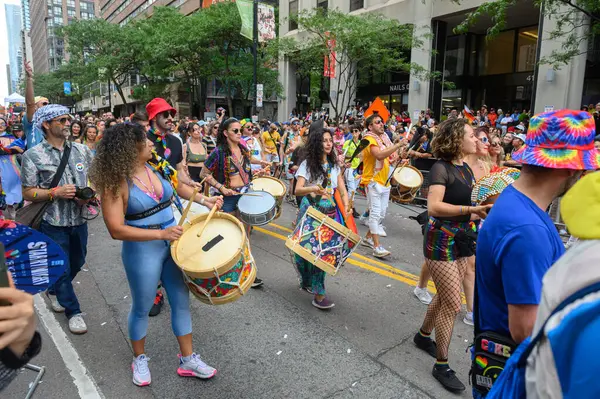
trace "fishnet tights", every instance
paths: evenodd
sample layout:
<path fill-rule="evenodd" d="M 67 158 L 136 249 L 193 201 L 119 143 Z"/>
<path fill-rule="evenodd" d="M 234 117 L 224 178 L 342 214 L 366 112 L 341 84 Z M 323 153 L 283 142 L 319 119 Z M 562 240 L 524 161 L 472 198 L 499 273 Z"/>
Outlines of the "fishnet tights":
<path fill-rule="evenodd" d="M 435 329 L 435 335 L 437 346 L 437 360 L 447 360 L 450 341 L 456 316 L 461 311 L 461 289 L 463 279 L 467 265 L 467 258 L 459 258 L 453 262 L 429 260 L 426 261 L 436 287 L 437 293 L 428 307 L 424 322 L 421 327 L 422 331 L 429 334 Z"/>

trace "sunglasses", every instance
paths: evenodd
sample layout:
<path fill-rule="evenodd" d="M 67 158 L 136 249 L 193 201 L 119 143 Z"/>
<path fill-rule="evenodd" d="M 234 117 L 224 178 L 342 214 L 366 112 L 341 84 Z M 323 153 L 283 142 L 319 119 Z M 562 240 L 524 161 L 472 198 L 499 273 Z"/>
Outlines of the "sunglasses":
<path fill-rule="evenodd" d="M 251 125 L 247 125 L 243 128 L 250 130 L 254 129 L 253 128 L 253 126 Z"/>
<path fill-rule="evenodd" d="M 492 142 L 490 145 L 493 147 L 497 147 L 501 145 L 499 142 Z"/>
<path fill-rule="evenodd" d="M 47 102 L 44 102 L 43 101 L 42 106 L 46 106 L 50 103 Z"/>
<path fill-rule="evenodd" d="M 175 113 L 168 111 L 164 111 L 162 114 L 163 118 L 175 117 Z"/>
<path fill-rule="evenodd" d="M 483 137 L 479 139 L 483 144 L 489 144 L 489 140 L 488 137 L 484 136 Z"/>
<path fill-rule="evenodd" d="M 217 125 L 213 127 L 213 129 L 217 129 L 220 127 Z"/>
<path fill-rule="evenodd" d="M 358 129 L 353 129 L 352 132 L 360 132 L 360 130 Z"/>
<path fill-rule="evenodd" d="M 241 132 L 241 130 L 237 128 L 236 128 L 229 130 L 235 134 L 240 134 Z"/>
<path fill-rule="evenodd" d="M 70 121 L 70 118 L 68 117 L 63 117 L 59 119 L 55 119 L 51 121 L 55 122 L 59 122 L 62 125 L 64 125 L 68 122 L 66 121 Z"/>
<path fill-rule="evenodd" d="M 380 124 L 383 124 L 383 121 L 382 120 L 378 120 L 378 121 L 373 122 L 373 124 L 378 124 L 376 125 Z"/>
<path fill-rule="evenodd" d="M 298 122 L 293 122 L 292 125 L 300 125 L 300 123 Z"/>

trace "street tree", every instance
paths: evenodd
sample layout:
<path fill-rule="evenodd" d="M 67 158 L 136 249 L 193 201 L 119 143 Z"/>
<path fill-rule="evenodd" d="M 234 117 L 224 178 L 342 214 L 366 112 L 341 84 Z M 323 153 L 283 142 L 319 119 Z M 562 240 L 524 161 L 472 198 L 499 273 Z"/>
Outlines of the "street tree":
<path fill-rule="evenodd" d="M 556 69 L 569 63 L 572 58 L 586 52 L 589 46 L 582 50 L 582 44 L 592 42 L 600 33 L 600 0 L 532 0 L 535 5 L 544 16 L 556 20 L 556 25 L 549 33 L 549 39 L 559 41 L 563 44 L 561 48 L 553 50 L 551 54 L 540 59 L 538 63 L 550 65 Z M 465 33 L 478 20 L 483 17 L 491 18 L 491 24 L 487 31 L 488 37 L 492 38 L 506 28 L 508 9 L 517 4 L 517 0 L 491 0 L 485 2 L 473 11 L 468 13 L 464 21 L 455 29 L 455 33 Z M 451 0 L 459 5 L 461 0 Z"/>
<path fill-rule="evenodd" d="M 123 104 L 128 104 L 124 91 L 124 87 L 128 80 L 130 74 L 141 68 L 143 63 L 140 49 L 145 40 L 139 32 L 126 25 L 122 27 L 116 24 L 112 24 L 102 19 L 94 19 L 92 20 L 77 20 L 66 26 L 62 27 L 59 32 L 65 39 L 70 57 L 71 63 L 86 71 L 87 75 L 92 81 L 109 82 L 113 84 L 122 100 Z"/>
<path fill-rule="evenodd" d="M 317 73 L 323 75 L 325 57 L 329 58 L 335 69 L 335 79 L 331 79 L 331 86 L 326 90 L 333 113 L 332 117 L 336 120 L 341 120 L 352 102 L 357 85 L 364 82 L 370 75 L 395 71 L 408 73 L 412 71 L 422 74 L 426 73 L 424 69 L 410 62 L 410 47 L 422 46 L 422 39 L 413 36 L 413 25 L 401 25 L 397 20 L 389 19 L 377 14 L 350 15 L 337 10 L 318 10 L 303 11 L 292 17 L 297 21 L 299 33 L 307 34 L 300 39 L 288 38 L 280 39 L 278 44 L 281 53 L 297 65 L 299 76 L 313 76 Z"/>

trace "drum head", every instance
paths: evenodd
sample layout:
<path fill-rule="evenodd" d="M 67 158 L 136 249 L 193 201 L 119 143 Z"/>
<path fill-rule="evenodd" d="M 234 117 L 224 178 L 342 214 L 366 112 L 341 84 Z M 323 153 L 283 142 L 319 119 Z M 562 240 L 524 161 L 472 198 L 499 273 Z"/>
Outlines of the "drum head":
<path fill-rule="evenodd" d="M 238 208 L 240 212 L 247 214 L 255 215 L 259 215 L 267 212 L 275 207 L 276 203 L 275 197 L 269 192 L 265 191 L 249 191 L 248 193 L 253 195 L 243 195 L 238 202 Z"/>
<path fill-rule="evenodd" d="M 203 273 L 210 273 L 216 268 L 224 267 L 238 261 L 245 241 L 245 233 L 242 225 L 235 220 L 231 220 L 232 216 L 228 215 L 216 214 L 210 221 L 200 238 L 196 236 L 204 224 L 207 215 L 201 215 L 195 218 L 177 242 L 173 253 L 175 262 L 185 271 Z"/>
<path fill-rule="evenodd" d="M 421 186 L 423 182 L 423 178 L 421 174 L 418 170 L 411 166 L 405 166 L 397 169 L 394 173 L 394 179 L 402 186 L 410 188 L 413 188 Z"/>
<path fill-rule="evenodd" d="M 251 182 L 253 190 L 258 191 L 265 191 L 270 193 L 274 196 L 282 196 L 286 193 L 286 188 L 284 184 L 279 180 L 274 178 L 268 177 L 260 177 L 255 179 Z"/>

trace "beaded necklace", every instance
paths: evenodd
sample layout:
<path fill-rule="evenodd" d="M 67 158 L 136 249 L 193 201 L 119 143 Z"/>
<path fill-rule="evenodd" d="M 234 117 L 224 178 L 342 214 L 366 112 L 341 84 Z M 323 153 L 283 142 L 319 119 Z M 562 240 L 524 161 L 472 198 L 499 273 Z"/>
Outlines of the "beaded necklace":
<path fill-rule="evenodd" d="M 166 138 L 168 133 L 162 134 L 159 130 L 152 128 L 148 132 L 156 136 L 156 143 L 159 143 L 162 147 L 164 151 L 164 156 L 166 159 L 170 157 L 171 151 L 167 146 L 167 140 Z"/>

